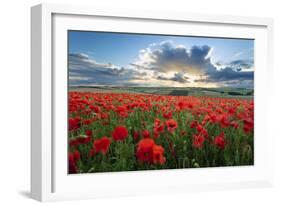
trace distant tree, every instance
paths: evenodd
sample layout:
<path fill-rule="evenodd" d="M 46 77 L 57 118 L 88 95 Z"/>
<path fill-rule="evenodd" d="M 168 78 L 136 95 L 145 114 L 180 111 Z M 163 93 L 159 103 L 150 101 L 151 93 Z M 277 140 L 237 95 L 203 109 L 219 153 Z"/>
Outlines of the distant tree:
<path fill-rule="evenodd" d="M 254 94 L 254 91 L 250 91 L 245 94 L 248 96 L 250 96 Z"/>
<path fill-rule="evenodd" d="M 169 95 L 174 96 L 188 96 L 188 94 L 189 94 L 187 90 L 172 90 L 169 94 Z"/>
<path fill-rule="evenodd" d="M 232 91 L 228 92 L 229 95 L 237 96 L 240 95 L 238 96 L 243 96 L 243 93 Z"/>

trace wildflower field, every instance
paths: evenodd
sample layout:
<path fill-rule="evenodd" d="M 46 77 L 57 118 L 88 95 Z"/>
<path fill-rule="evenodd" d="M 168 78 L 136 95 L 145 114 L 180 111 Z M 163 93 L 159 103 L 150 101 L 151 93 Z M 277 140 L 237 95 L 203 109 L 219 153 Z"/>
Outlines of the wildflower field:
<path fill-rule="evenodd" d="M 244 99 L 186 96 L 174 96 L 124 93 L 99 93 L 70 91 L 68 105 L 69 114 L 68 139 L 68 166 L 70 174 L 79 173 L 126 171 L 209 167 L 253 165 L 254 161 L 254 136 L 253 132 L 254 122 L 254 103 L 252 99 Z"/>

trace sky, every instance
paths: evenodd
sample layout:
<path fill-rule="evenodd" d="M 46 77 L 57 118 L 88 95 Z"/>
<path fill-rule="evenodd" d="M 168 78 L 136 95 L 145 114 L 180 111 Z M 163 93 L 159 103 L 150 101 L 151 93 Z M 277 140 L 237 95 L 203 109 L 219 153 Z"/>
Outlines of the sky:
<path fill-rule="evenodd" d="M 214 38 L 202 37 L 137 34 L 84 31 L 68 31 L 68 54 L 69 82 L 70 86 L 140 86 L 157 87 L 161 86 L 170 87 L 228 87 L 253 88 L 254 68 L 254 40 L 244 39 Z"/>

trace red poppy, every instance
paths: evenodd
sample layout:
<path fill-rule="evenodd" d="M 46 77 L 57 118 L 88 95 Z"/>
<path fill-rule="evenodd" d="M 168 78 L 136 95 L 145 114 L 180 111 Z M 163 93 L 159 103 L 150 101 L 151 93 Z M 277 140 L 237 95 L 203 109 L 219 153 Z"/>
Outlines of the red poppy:
<path fill-rule="evenodd" d="M 223 131 L 221 134 L 215 137 L 214 142 L 214 143 L 218 148 L 223 149 L 225 148 L 226 142 Z"/>
<path fill-rule="evenodd" d="M 117 126 L 114 130 L 112 134 L 112 136 L 115 141 L 122 141 L 127 138 L 128 134 L 128 129 L 127 131 L 126 127 L 122 126 Z"/>
<path fill-rule="evenodd" d="M 164 164 L 166 160 L 164 156 L 164 149 L 163 147 L 158 145 L 154 145 L 153 148 L 153 162 L 154 164 L 158 164 L 162 165 Z"/>
<path fill-rule="evenodd" d="M 87 137 L 82 136 L 77 139 L 78 140 L 80 144 L 86 144 L 90 142 L 91 141 L 91 137 L 87 136 Z"/>
<path fill-rule="evenodd" d="M 93 146 L 94 144 L 94 148 L 96 153 L 100 152 L 105 155 L 107 153 L 111 142 L 109 138 L 105 136 L 106 137 L 103 137 L 94 141 Z"/>
<path fill-rule="evenodd" d="M 125 106 L 118 106 L 116 109 L 116 111 L 120 117 L 126 118 L 128 116 L 127 107 Z"/>
<path fill-rule="evenodd" d="M 178 126 L 177 122 L 173 119 L 170 119 L 166 121 L 166 124 L 168 131 L 172 133 L 173 132 L 178 128 Z"/>
<path fill-rule="evenodd" d="M 201 134 L 196 134 L 198 135 L 194 135 L 193 138 L 193 147 L 198 148 L 202 148 L 204 143 L 205 139 Z"/>
<path fill-rule="evenodd" d="M 163 123 L 160 122 L 162 121 L 156 118 L 154 121 L 154 132 L 157 133 L 162 133 L 164 131 L 164 127 L 165 127 Z"/>
<path fill-rule="evenodd" d="M 92 133 L 93 135 L 92 130 L 86 130 L 86 132 L 85 132 L 88 137 L 92 137 Z"/>
<path fill-rule="evenodd" d="M 148 130 L 144 130 L 142 133 L 142 137 L 145 138 L 150 138 L 150 132 Z"/>
<path fill-rule="evenodd" d="M 210 113 L 209 116 L 211 122 L 214 123 L 217 121 L 217 115 L 214 113 Z"/>
<path fill-rule="evenodd" d="M 229 109 L 228 107 L 228 112 L 229 114 L 233 114 L 236 113 L 236 109 L 232 107 L 230 107 Z"/>
<path fill-rule="evenodd" d="M 84 121 L 83 119 L 83 124 L 86 125 L 87 125 L 91 124 L 93 120 L 91 119 L 85 119 Z"/>
<path fill-rule="evenodd" d="M 177 106 L 178 111 L 179 110 L 183 110 L 187 108 L 187 102 L 183 101 L 179 101 L 176 106 Z"/>
<path fill-rule="evenodd" d="M 100 118 L 103 119 L 107 119 L 108 118 L 108 114 L 106 113 L 100 113 Z"/>
<path fill-rule="evenodd" d="M 73 153 L 73 155 L 75 162 L 76 162 L 81 159 L 80 152 L 77 150 L 76 149 Z"/>
<path fill-rule="evenodd" d="M 161 133 L 159 133 L 155 131 L 154 131 L 153 135 L 154 139 L 155 139 L 159 138 L 160 134 Z"/>
<path fill-rule="evenodd" d="M 238 122 L 232 121 L 231 124 L 232 127 L 236 129 L 240 126 L 239 125 Z"/>
<path fill-rule="evenodd" d="M 138 141 L 140 134 L 138 131 L 134 131 L 133 133 L 133 137 L 135 141 Z"/>
<path fill-rule="evenodd" d="M 228 118 L 227 114 L 223 114 L 219 116 L 218 119 L 219 123 L 222 128 L 225 128 L 231 125 L 228 119 Z"/>
<path fill-rule="evenodd" d="M 74 174 L 78 172 L 76 164 L 76 161 L 74 159 L 74 155 L 71 153 L 69 153 L 68 156 L 68 168 L 69 174 Z"/>
<path fill-rule="evenodd" d="M 92 105 L 90 105 L 89 108 L 96 113 L 100 113 L 101 110 L 100 107 Z"/>
<path fill-rule="evenodd" d="M 163 112 L 163 117 L 166 119 L 171 119 L 173 115 L 171 111 L 167 112 Z"/>
<path fill-rule="evenodd" d="M 197 125 L 196 129 L 198 133 L 199 134 L 204 137 L 207 138 L 208 134 L 208 132 L 202 125 L 198 124 Z"/>
<path fill-rule="evenodd" d="M 245 118 L 244 120 L 243 118 L 243 122 L 244 124 L 243 129 L 246 134 L 251 132 L 253 129 L 254 125 L 253 120 L 249 118 Z"/>
<path fill-rule="evenodd" d="M 197 121 L 192 121 L 190 125 L 190 128 L 195 128 L 197 125 L 198 124 Z"/>
<path fill-rule="evenodd" d="M 91 148 L 89 152 L 89 157 L 93 157 L 95 154 L 95 149 L 93 148 Z"/>
<path fill-rule="evenodd" d="M 147 138 L 139 141 L 136 153 L 137 159 L 142 162 L 152 163 L 153 159 L 153 152 L 154 140 L 149 138 Z"/>
<path fill-rule="evenodd" d="M 199 124 L 198 123 L 196 129 L 199 134 L 204 128 Z"/>
<path fill-rule="evenodd" d="M 118 113 L 128 112 L 127 111 L 127 107 L 125 106 L 117 106 L 116 111 Z"/>
<path fill-rule="evenodd" d="M 70 140 L 69 141 L 69 145 L 72 147 L 74 147 L 80 144 L 79 143 L 77 140 L 77 139 L 72 139 Z"/>
<path fill-rule="evenodd" d="M 164 131 L 165 125 L 162 123 L 160 122 L 162 121 L 156 118 L 154 121 L 153 135 L 155 139 L 156 137 L 156 140 L 159 136 L 161 132 L 162 133 Z"/>
<path fill-rule="evenodd" d="M 82 120 L 78 117 L 74 118 L 69 118 L 69 131 L 75 130 L 79 128 L 80 128 L 80 120 Z"/>
<path fill-rule="evenodd" d="M 166 158 L 164 156 L 164 149 L 163 147 L 158 145 L 154 145 L 152 149 L 153 161 L 154 164 L 158 164 L 162 165 L 166 162 Z"/>

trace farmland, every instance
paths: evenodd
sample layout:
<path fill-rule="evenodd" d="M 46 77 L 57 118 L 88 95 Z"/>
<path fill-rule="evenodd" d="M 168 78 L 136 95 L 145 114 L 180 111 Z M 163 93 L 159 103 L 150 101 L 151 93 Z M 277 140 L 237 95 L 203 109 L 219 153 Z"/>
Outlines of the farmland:
<path fill-rule="evenodd" d="M 70 174 L 104 172 L 145 170 L 191 168 L 252 165 L 254 161 L 254 111 L 253 90 L 249 89 L 191 88 L 177 88 L 115 87 L 75 87 L 69 89 L 69 97 L 68 108 L 69 112 L 68 137 L 68 165 Z"/>
<path fill-rule="evenodd" d="M 92 92 L 103 93 L 130 93 L 149 94 L 160 95 L 183 96 L 200 96 L 223 97 L 227 97 L 232 98 L 230 97 L 241 98 L 253 98 L 253 93 L 254 95 L 253 89 L 245 88 L 209 88 L 187 87 L 114 87 L 106 86 L 102 87 L 98 86 L 94 87 L 85 87 L 82 86 L 78 87 L 70 87 L 70 91 Z"/>

